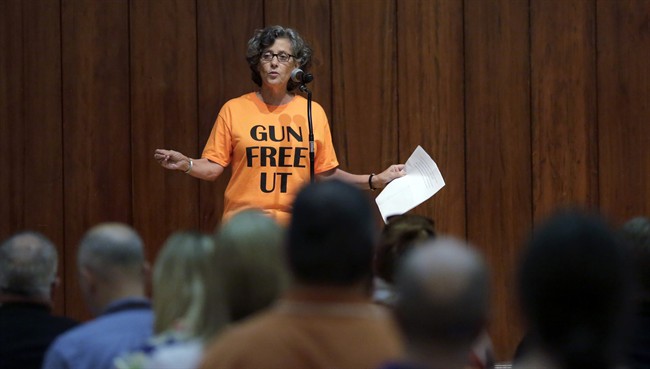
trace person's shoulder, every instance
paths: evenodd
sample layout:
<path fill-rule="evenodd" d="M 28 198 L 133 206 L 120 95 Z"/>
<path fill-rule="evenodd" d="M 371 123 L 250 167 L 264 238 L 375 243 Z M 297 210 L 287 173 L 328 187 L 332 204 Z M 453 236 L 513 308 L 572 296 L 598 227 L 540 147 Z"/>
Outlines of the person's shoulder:
<path fill-rule="evenodd" d="M 71 335 L 63 334 L 53 341 L 46 351 L 43 357 L 43 368 L 63 368 L 70 367 L 74 361 L 74 357 L 78 356 L 77 348 L 78 346 L 69 343 Z"/>
<path fill-rule="evenodd" d="M 292 329 L 279 315 L 271 312 L 261 314 L 228 329 L 207 347 L 204 353 L 202 368 L 218 367 L 222 369 L 237 368 L 288 367 L 305 367 L 296 361 L 297 359 L 290 340 L 291 334 L 286 333 Z"/>
<path fill-rule="evenodd" d="M 273 328 L 278 324 L 278 314 L 272 310 L 267 310 L 256 314 L 228 328 L 220 337 L 227 339 L 234 340 L 239 339 L 246 340 L 252 337 L 258 337 L 260 338 L 265 336 L 264 334 L 268 329 Z M 216 340 L 220 341 L 221 339 Z"/>
<path fill-rule="evenodd" d="M 117 344 L 126 338 L 130 339 L 150 336 L 153 332 L 154 318 L 153 311 L 149 309 L 139 309 L 137 310 L 129 310 L 113 313 L 98 317 L 94 320 L 84 324 L 86 334 L 90 336 L 95 336 L 94 340 L 98 343 L 103 341 L 112 344 Z"/>
<path fill-rule="evenodd" d="M 250 92 L 243 95 L 229 99 L 222 105 L 219 111 L 219 116 L 227 120 L 228 122 L 233 115 L 243 114 L 247 114 L 250 112 L 255 111 L 254 107 L 256 106 L 256 96 L 255 92 Z"/>
<path fill-rule="evenodd" d="M 272 311 L 266 311 L 255 315 L 238 324 L 236 324 L 228 328 L 208 347 L 208 351 L 234 352 L 242 348 L 253 347 L 260 345 L 266 345 L 271 341 L 276 340 L 281 333 L 281 329 L 283 325 L 279 320 L 278 315 Z"/>
<path fill-rule="evenodd" d="M 153 312 L 149 309 L 140 309 L 138 310 L 128 310 L 99 316 L 94 319 L 79 325 L 69 330 L 60 337 L 62 341 L 72 343 L 76 342 L 81 343 L 85 343 L 97 341 L 101 341 L 100 338 L 104 338 L 109 339 L 112 333 L 132 332 L 135 333 L 143 329 L 149 331 L 153 328 Z"/>
<path fill-rule="evenodd" d="M 298 106 L 302 108 L 306 109 L 308 101 L 303 95 L 296 93 L 295 96 L 294 100 L 292 102 Z M 313 114 L 325 114 L 324 108 L 322 106 L 318 101 L 312 100 L 312 110 Z"/>
<path fill-rule="evenodd" d="M 226 101 L 226 103 L 222 106 L 225 108 L 229 108 L 244 105 L 255 104 L 256 94 L 255 92 L 249 92 L 240 96 L 232 98 Z"/>
<path fill-rule="evenodd" d="M 6 306 L 12 304 L 7 304 L 0 307 L 0 323 L 4 329 L 10 330 L 15 327 L 23 329 L 27 322 L 30 330 L 34 332 L 55 331 L 65 331 L 79 324 L 78 322 L 67 317 L 55 315 L 45 308 L 40 309 L 40 304 L 26 304 L 24 308 L 20 305 L 12 306 Z"/>
<path fill-rule="evenodd" d="M 128 309 L 101 315 L 90 321 L 83 324 L 91 327 L 96 326 L 100 327 L 104 325 L 113 325 L 122 322 L 141 321 L 146 323 L 153 320 L 153 310 L 149 308 L 143 308 L 139 309 Z"/>
<path fill-rule="evenodd" d="M 47 351 L 45 357 L 46 361 L 64 361 L 73 356 L 74 358 L 76 349 L 80 347 L 81 344 L 87 341 L 90 336 L 85 327 L 83 327 L 88 323 L 79 325 L 64 332 L 54 339 Z"/>
<path fill-rule="evenodd" d="M 126 344 L 143 341 L 153 333 L 153 312 L 149 309 L 140 309 L 132 311 L 124 311 L 103 315 L 70 329 L 56 338 L 48 350 L 46 358 L 53 362 L 73 362 L 79 360 L 90 360 L 95 357 L 94 353 L 104 353 Z M 135 349 L 135 346 L 128 349 Z"/>
<path fill-rule="evenodd" d="M 84 343 L 95 336 L 98 331 L 97 326 L 97 320 L 92 320 L 81 324 L 79 324 L 69 329 L 57 337 L 54 341 L 51 347 L 54 349 L 62 347 L 74 347 Z"/>
<path fill-rule="evenodd" d="M 308 101 L 306 97 L 299 93 L 294 93 L 295 99 L 294 97 L 294 102 L 301 104 L 306 105 Z M 312 100 L 312 107 L 317 107 L 322 109 L 322 107 L 318 101 L 313 99 Z"/>

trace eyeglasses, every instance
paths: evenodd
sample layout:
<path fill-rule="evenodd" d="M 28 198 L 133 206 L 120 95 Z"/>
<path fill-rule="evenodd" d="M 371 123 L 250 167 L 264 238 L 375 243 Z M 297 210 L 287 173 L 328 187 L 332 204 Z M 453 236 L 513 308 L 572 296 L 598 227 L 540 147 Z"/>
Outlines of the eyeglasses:
<path fill-rule="evenodd" d="M 270 62 L 275 57 L 277 57 L 278 62 L 283 63 L 285 63 L 289 62 L 290 58 L 294 57 L 293 55 L 283 52 L 277 53 L 273 53 L 269 51 L 265 51 L 260 57 L 260 60 L 264 62 Z"/>

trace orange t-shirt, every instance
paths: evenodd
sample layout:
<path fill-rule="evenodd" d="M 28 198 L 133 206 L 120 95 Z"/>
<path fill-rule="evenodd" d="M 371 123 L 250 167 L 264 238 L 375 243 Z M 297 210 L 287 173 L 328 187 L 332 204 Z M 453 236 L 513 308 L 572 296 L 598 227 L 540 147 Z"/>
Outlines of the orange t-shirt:
<path fill-rule="evenodd" d="M 279 106 L 267 105 L 253 92 L 228 101 L 220 111 L 201 157 L 225 167 L 232 164 L 232 175 L 225 192 L 224 220 L 228 218 L 236 212 L 249 208 L 259 208 L 282 224 L 287 224 L 290 218 L 293 200 L 300 189 L 309 182 L 309 146 L 307 112 L 307 100 L 298 94 L 287 104 Z M 312 113 L 315 143 L 315 154 L 314 173 L 321 173 L 337 167 L 338 163 L 332 142 L 331 135 L 326 115 L 320 104 L 312 103 Z"/>

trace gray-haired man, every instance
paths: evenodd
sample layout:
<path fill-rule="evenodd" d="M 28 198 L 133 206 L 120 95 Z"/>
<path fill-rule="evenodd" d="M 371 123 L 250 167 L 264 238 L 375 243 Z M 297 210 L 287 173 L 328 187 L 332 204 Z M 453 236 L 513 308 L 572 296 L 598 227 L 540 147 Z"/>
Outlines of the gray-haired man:
<path fill-rule="evenodd" d="M 51 315 L 51 307 L 53 291 L 57 281 L 57 252 L 51 241 L 38 233 L 29 231 L 19 233 L 6 240 L 0 247 L 0 368 L 40 368 L 44 354 L 51 342 L 60 334 L 76 325 L 76 321 L 63 317 L 59 317 Z"/>
<path fill-rule="evenodd" d="M 153 319 L 150 303 L 145 297 L 145 286 L 146 266 L 141 239 L 133 229 L 123 224 L 109 223 L 92 228 L 82 239 L 78 254 L 78 266 L 81 288 L 88 305 L 97 318 L 70 331 L 58 338 L 47 352 L 43 367 L 48 369 L 67 368 L 82 368 L 105 369 L 113 368 L 113 361 L 116 356 L 136 349 L 142 346 L 152 333 Z"/>

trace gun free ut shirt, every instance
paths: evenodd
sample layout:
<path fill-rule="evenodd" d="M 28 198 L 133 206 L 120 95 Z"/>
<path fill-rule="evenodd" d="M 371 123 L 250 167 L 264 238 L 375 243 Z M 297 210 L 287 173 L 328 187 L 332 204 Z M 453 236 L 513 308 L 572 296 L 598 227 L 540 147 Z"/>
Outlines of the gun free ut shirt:
<path fill-rule="evenodd" d="M 309 182 L 309 146 L 307 112 L 307 100 L 298 94 L 287 104 L 279 106 L 266 105 L 254 92 L 228 101 L 220 111 L 201 157 L 225 167 L 232 164 L 232 175 L 225 192 L 225 205 L 223 219 L 227 219 L 237 212 L 249 208 L 260 208 L 281 224 L 285 225 L 289 222 L 293 200 L 300 189 Z M 319 104 L 312 102 L 312 112 L 315 146 L 314 172 L 318 174 L 337 167 L 338 163 L 332 142 L 330 130 L 325 112 Z"/>

